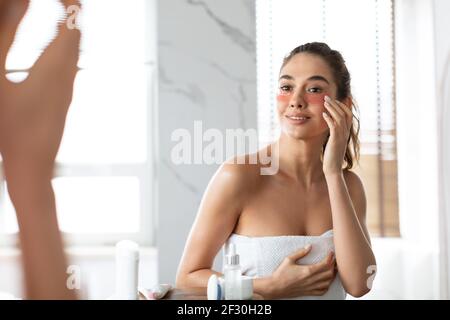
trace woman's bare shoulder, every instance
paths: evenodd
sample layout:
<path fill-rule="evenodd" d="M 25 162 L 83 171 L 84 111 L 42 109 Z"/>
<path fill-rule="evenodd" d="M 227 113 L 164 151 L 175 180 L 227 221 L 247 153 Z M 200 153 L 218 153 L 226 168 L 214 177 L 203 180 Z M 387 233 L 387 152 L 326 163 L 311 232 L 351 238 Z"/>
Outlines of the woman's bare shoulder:
<path fill-rule="evenodd" d="M 254 165 L 246 163 L 237 157 L 235 157 L 224 162 L 218 169 L 212 178 L 207 189 L 207 199 L 217 199 L 213 201 L 225 202 L 229 203 L 231 201 L 235 207 L 241 207 L 242 202 L 243 204 L 253 192 L 258 184 L 258 175 L 259 169 Z"/>
<path fill-rule="evenodd" d="M 260 174 L 261 169 L 261 165 L 256 161 L 253 154 L 247 154 L 240 156 L 236 156 L 225 161 L 219 169 L 222 173 L 229 175 L 231 179 L 239 181 L 254 180 L 258 178 Z"/>
<path fill-rule="evenodd" d="M 261 170 L 262 166 L 257 158 L 256 154 L 246 154 L 244 155 L 236 156 L 232 158 L 226 160 L 217 171 L 217 175 L 226 180 L 232 183 L 234 186 L 244 188 L 255 186 L 259 181 L 261 177 Z"/>

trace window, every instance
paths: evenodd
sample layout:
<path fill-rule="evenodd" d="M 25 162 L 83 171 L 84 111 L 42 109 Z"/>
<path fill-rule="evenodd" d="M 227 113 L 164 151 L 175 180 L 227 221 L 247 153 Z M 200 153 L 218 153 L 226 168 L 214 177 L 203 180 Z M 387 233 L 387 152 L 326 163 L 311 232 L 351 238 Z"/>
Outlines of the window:
<path fill-rule="evenodd" d="M 151 117 L 155 79 L 154 74 L 155 58 L 153 41 L 157 40 L 153 33 L 153 1 L 137 0 L 126 2 L 119 0 L 98 0 L 94 1 L 82 1 L 83 11 L 79 18 L 83 33 L 79 69 L 74 86 L 74 95 L 66 123 L 66 128 L 57 158 L 56 172 L 53 184 L 55 189 L 59 224 L 70 244 L 113 244 L 118 240 L 126 238 L 145 244 L 153 244 L 152 187 Z M 26 77 L 28 71 L 43 49 L 55 35 L 57 20 L 64 12 L 58 0 L 32 0 L 28 12 L 19 28 L 18 35 L 7 60 L 8 77 L 16 82 Z M 0 232 L 11 239 L 18 231 L 14 210 L 9 200 L 0 202 Z M 5 183 L 1 182 L 1 199 L 8 199 Z"/>
<path fill-rule="evenodd" d="M 275 92 L 277 84 L 277 77 L 283 58 L 292 49 L 303 43 L 317 41 L 325 42 L 332 48 L 342 52 L 352 77 L 352 92 L 360 111 L 361 130 L 360 134 L 361 146 L 361 154 L 360 165 L 354 169 L 362 178 L 366 189 L 368 204 L 367 221 L 371 235 L 386 236 L 399 236 L 398 198 L 397 177 L 395 103 L 394 19 L 393 8 L 393 0 L 344 0 L 340 1 L 324 0 L 319 1 L 303 0 L 257 0 L 257 28 L 258 108 L 258 125 L 260 144 L 268 144 L 280 134 L 275 111 Z"/>

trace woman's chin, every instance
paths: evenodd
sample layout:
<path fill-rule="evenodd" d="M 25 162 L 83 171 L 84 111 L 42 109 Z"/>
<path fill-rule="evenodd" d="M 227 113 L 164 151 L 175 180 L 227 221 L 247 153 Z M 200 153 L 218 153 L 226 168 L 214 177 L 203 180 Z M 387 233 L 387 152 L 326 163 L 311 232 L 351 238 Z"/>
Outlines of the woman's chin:
<path fill-rule="evenodd" d="M 292 139 L 297 140 L 307 140 L 311 139 L 316 138 L 325 134 L 327 133 L 325 132 L 311 132 L 310 130 L 306 130 L 298 128 L 293 130 L 291 129 L 281 131 L 283 135 Z"/>
<path fill-rule="evenodd" d="M 302 140 L 306 139 L 310 137 L 310 134 L 306 132 L 303 130 L 291 130 L 287 131 L 284 131 L 284 134 L 290 138 L 293 139 L 298 140 Z"/>

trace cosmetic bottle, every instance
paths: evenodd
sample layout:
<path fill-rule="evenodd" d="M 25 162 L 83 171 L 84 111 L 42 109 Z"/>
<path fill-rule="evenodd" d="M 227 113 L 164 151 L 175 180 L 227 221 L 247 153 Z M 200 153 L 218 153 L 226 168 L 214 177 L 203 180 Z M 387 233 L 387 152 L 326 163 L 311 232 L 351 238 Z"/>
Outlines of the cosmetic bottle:
<path fill-rule="evenodd" d="M 134 242 L 127 240 L 123 240 L 116 244 L 116 262 L 115 293 L 114 298 L 118 300 L 138 300 L 138 276 L 139 254 L 139 246 Z"/>
<path fill-rule="evenodd" d="M 207 292 L 207 299 L 210 300 L 223 300 L 224 296 L 224 289 L 218 277 L 214 274 L 212 275 L 211 275 L 208 281 Z"/>
<path fill-rule="evenodd" d="M 242 300 L 242 280 L 241 269 L 239 263 L 239 256 L 236 252 L 235 244 L 229 244 L 228 254 L 224 257 L 226 258 L 226 263 L 224 267 L 225 291 L 225 300 Z"/>

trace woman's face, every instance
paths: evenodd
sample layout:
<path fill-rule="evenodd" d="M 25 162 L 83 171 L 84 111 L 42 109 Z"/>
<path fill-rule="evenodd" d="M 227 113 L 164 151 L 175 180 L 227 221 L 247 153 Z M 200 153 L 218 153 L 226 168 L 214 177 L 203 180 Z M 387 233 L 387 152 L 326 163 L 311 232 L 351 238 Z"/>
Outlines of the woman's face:
<path fill-rule="evenodd" d="M 324 102 L 324 98 L 327 94 L 330 98 L 335 99 L 337 88 L 333 80 L 332 74 L 330 69 L 326 62 L 320 57 L 315 55 L 304 53 L 294 55 L 289 62 L 281 69 L 277 95 L 277 109 L 282 132 L 296 139 L 306 139 L 319 136 L 325 136 L 328 131 L 328 127 L 321 113 L 325 112 Z"/>

